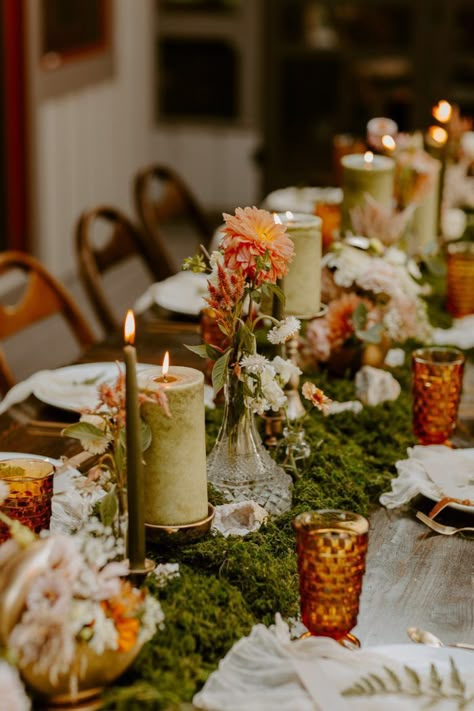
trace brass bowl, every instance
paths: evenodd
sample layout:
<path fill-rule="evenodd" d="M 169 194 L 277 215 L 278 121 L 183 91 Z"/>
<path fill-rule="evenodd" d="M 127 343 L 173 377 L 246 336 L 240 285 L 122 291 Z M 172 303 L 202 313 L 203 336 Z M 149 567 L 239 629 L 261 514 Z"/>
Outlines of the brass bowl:
<path fill-rule="evenodd" d="M 210 531 L 215 513 L 214 506 L 208 502 L 208 515 L 202 520 L 188 524 L 174 525 L 165 525 L 145 524 L 146 531 L 146 535 L 149 541 L 161 545 L 186 545 L 200 539 Z"/>

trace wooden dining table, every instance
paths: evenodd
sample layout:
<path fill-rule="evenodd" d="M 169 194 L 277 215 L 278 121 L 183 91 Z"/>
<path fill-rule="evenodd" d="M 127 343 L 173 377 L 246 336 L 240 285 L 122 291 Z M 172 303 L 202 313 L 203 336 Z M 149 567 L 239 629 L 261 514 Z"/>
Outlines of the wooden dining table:
<path fill-rule="evenodd" d="M 381 507 L 375 509 L 370 516 L 369 548 L 358 623 L 355 632 L 363 646 L 408 642 L 407 628 L 413 626 L 433 631 L 447 643 L 462 641 L 474 644 L 474 542 L 465 537 L 436 535 L 416 519 L 412 508 L 404 512 L 387 510 Z M 0 449 L 4 451 L 27 452 L 55 457 L 75 455 L 81 447 L 76 440 L 61 436 L 60 432 L 65 423 L 76 421 L 78 414 L 61 411 L 40 402 L 32 396 L 27 401 L 12 408 L 0 416 Z M 203 368 L 203 361 L 184 346 L 200 343 L 198 323 L 157 318 L 152 312 L 138 318 L 136 344 L 139 362 L 161 364 L 165 350 L 169 351 L 172 364 Z M 80 358 L 79 362 L 113 361 L 122 357 L 123 335 L 116 332 L 93 346 Z M 465 423 L 474 421 L 474 388 L 471 381 L 461 409 Z M 444 512 L 439 518 L 454 524 L 467 522 L 474 526 L 474 516 L 451 509 Z M 429 511 L 429 501 L 421 501 L 420 506 Z"/>

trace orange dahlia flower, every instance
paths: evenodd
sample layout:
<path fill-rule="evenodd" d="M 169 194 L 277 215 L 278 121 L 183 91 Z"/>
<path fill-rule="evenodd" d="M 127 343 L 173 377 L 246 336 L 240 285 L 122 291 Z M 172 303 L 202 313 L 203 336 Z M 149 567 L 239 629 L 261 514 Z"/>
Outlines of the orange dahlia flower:
<path fill-rule="evenodd" d="M 241 272 L 246 280 L 252 281 L 256 287 L 265 282 L 276 283 L 276 281 L 286 275 L 294 250 L 292 241 L 288 236 L 284 225 L 276 223 L 269 212 L 255 207 L 236 208 L 234 216 L 224 213 L 225 227 L 223 228 L 224 236 L 221 243 L 225 266 L 229 269 Z"/>

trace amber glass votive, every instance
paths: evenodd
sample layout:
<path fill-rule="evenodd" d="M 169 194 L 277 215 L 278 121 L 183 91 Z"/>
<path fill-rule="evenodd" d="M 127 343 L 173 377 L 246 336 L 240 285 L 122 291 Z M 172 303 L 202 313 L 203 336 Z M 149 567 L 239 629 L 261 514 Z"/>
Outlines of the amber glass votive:
<path fill-rule="evenodd" d="M 447 245 L 447 307 L 451 314 L 456 317 L 460 317 L 474 313 L 474 242 L 458 242 Z"/>
<path fill-rule="evenodd" d="M 414 434 L 422 445 L 437 444 L 442 444 L 448 441 L 455 428 L 463 378 L 464 356 L 460 350 L 453 348 L 432 347 L 417 350 L 412 353 L 412 374 L 413 420 Z"/>
<path fill-rule="evenodd" d="M 365 568 L 365 561 L 368 542 L 368 521 L 360 515 L 344 511 L 327 509 L 302 513 L 294 519 L 293 525 L 296 532 L 299 579 L 300 601 L 302 621 L 312 635 L 329 637 L 339 640 L 347 636 L 356 624 L 359 608 L 359 600 Z"/>
<path fill-rule="evenodd" d="M 9 494 L 0 506 L 0 510 L 11 518 L 19 521 L 36 533 L 49 527 L 51 515 L 51 505 L 53 490 L 54 467 L 49 461 L 29 459 L 13 459 L 0 462 L 0 480 L 9 486 Z M 0 542 L 4 542 L 10 535 L 8 527 L 0 521 Z"/>
<path fill-rule="evenodd" d="M 332 244 L 339 236 L 341 220 L 341 206 L 340 202 L 318 201 L 315 206 L 314 214 L 322 219 L 322 245 L 323 253 L 327 252 L 330 248 Z"/>

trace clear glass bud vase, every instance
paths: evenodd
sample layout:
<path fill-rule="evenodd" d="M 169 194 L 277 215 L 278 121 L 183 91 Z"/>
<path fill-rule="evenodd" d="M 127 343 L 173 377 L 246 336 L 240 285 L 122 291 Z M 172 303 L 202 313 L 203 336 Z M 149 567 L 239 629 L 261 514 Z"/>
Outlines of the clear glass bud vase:
<path fill-rule="evenodd" d="M 254 415 L 251 410 L 243 405 L 237 379 L 230 375 L 225 388 L 225 400 L 223 420 L 215 445 L 208 458 L 207 470 L 209 480 L 215 488 L 223 493 L 229 503 L 254 500 L 272 514 L 281 514 L 291 508 L 291 489 L 292 479 L 272 458 L 264 446 L 256 427 Z"/>

